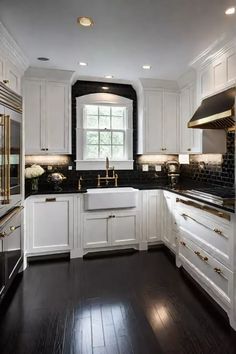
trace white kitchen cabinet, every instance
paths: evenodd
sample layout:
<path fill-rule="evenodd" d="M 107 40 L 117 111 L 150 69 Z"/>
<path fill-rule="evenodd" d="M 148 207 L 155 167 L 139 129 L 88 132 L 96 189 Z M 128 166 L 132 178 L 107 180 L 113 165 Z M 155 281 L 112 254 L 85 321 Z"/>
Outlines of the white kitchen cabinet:
<path fill-rule="evenodd" d="M 161 230 L 162 219 L 162 215 L 161 211 L 162 207 L 162 191 L 158 190 L 150 190 L 148 191 L 143 191 L 142 194 L 143 195 L 142 202 L 142 210 L 143 218 L 142 227 L 143 241 L 149 243 L 155 243 L 161 241 L 161 236 L 162 228 Z"/>
<path fill-rule="evenodd" d="M 25 126 L 25 150 L 26 154 L 31 154 L 44 153 L 43 148 L 46 145 L 44 129 L 45 130 L 45 100 L 44 96 L 45 94 L 44 87 L 44 82 L 37 80 L 30 81 L 29 80 L 24 82 L 24 104 Z"/>
<path fill-rule="evenodd" d="M 198 100 L 200 104 L 202 98 L 212 95 L 220 91 L 222 91 L 236 84 L 236 48 L 235 42 L 230 46 L 226 45 L 226 47 L 221 49 L 222 50 L 211 55 L 211 59 L 208 59 L 207 62 L 202 63 L 201 61 L 195 64 L 197 70 L 198 76 L 197 80 L 198 86 Z"/>
<path fill-rule="evenodd" d="M 2 82 L 8 87 L 12 90 L 19 94 L 21 94 L 21 77 L 22 75 L 19 69 L 18 69 L 8 60 L 4 57 L 0 55 L 0 81 Z"/>
<path fill-rule="evenodd" d="M 177 229 L 176 225 L 175 204 L 176 199 L 176 195 L 170 192 L 164 191 L 163 192 L 163 199 L 162 212 L 163 216 L 162 231 L 162 239 L 165 245 L 169 248 L 174 252 L 176 252 Z"/>
<path fill-rule="evenodd" d="M 179 93 L 174 92 L 163 91 L 163 98 L 164 102 L 163 107 L 163 131 L 162 146 L 161 150 L 168 154 L 175 153 L 179 153 Z"/>
<path fill-rule="evenodd" d="M 27 244 L 26 255 L 36 255 L 69 251 L 73 248 L 73 234 L 74 230 L 73 217 L 73 196 L 44 195 L 46 196 L 40 196 L 30 197 L 27 201 L 27 214 L 26 218 L 27 232 Z"/>
<path fill-rule="evenodd" d="M 128 210 L 130 211 L 115 211 L 112 216 L 112 240 L 111 242 L 113 246 L 122 245 L 134 244 L 139 242 L 139 213 L 136 211 Z"/>
<path fill-rule="evenodd" d="M 195 92 L 195 88 L 194 84 L 190 84 L 182 89 L 180 95 L 180 153 L 183 154 L 200 153 L 202 149 L 201 148 L 201 131 L 198 129 L 194 129 L 188 128 L 188 122 L 192 117 L 194 113 L 196 106 Z"/>
<path fill-rule="evenodd" d="M 82 234 L 83 241 L 83 245 L 85 249 L 92 248 L 99 248 L 113 246 L 123 246 L 129 244 L 135 244 L 139 242 L 139 229 L 140 225 L 139 220 L 139 212 L 132 210 L 124 210 L 120 211 L 114 210 L 110 210 L 105 212 L 94 212 L 84 213 L 83 218 L 83 230 Z"/>
<path fill-rule="evenodd" d="M 144 90 L 144 97 L 144 149 L 143 154 L 151 154 L 160 153 L 165 154 L 178 153 L 179 147 L 179 95 L 178 93 L 161 89 L 153 89 L 151 90 Z"/>
<path fill-rule="evenodd" d="M 110 238 L 111 232 L 111 213 L 107 212 L 89 213 L 84 214 L 83 219 L 83 248 L 96 248 L 110 246 L 111 244 L 111 236 Z"/>
<path fill-rule="evenodd" d="M 69 82 L 65 82 L 58 80 L 31 78 L 26 77 L 24 81 L 24 95 L 25 127 L 26 135 L 25 146 L 26 154 L 71 154 L 71 96 L 70 91 L 71 87 Z"/>

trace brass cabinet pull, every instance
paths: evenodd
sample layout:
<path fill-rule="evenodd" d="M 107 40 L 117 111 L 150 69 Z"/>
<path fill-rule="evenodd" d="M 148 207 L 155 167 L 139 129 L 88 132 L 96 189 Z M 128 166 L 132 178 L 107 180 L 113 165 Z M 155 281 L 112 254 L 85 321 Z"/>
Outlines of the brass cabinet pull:
<path fill-rule="evenodd" d="M 223 236 L 223 231 L 220 230 L 216 228 L 212 229 L 212 228 L 202 223 L 189 215 L 184 213 L 182 213 L 181 216 L 186 219 L 187 218 L 188 218 L 192 220 L 206 228 L 212 231 L 213 231 L 218 234 Z"/>
<path fill-rule="evenodd" d="M 46 197 L 45 202 L 55 202 L 56 200 L 55 196 L 54 198 L 47 198 Z"/>
<path fill-rule="evenodd" d="M 221 275 L 222 274 L 222 270 L 220 268 L 216 268 L 215 266 L 214 270 L 216 273 Z"/>
<path fill-rule="evenodd" d="M 162 151 L 166 151 L 168 149 L 164 148 L 161 148 Z"/>
<path fill-rule="evenodd" d="M 208 261 L 208 257 L 204 256 L 203 257 L 199 251 L 195 251 L 194 253 L 202 260 L 206 262 Z"/>
<path fill-rule="evenodd" d="M 191 151 L 191 148 L 188 148 L 187 151 Z"/>
<path fill-rule="evenodd" d="M 180 198 L 176 198 L 176 202 L 179 203 L 185 204 L 185 205 L 193 207 L 210 213 L 217 216 L 225 219 L 229 221 L 231 220 L 230 214 L 223 212 L 221 212 L 207 205 L 202 205 L 198 203 L 191 200 L 185 200 Z"/>
<path fill-rule="evenodd" d="M 218 234 L 221 235 L 224 233 L 220 230 L 216 228 L 214 228 L 213 231 Z"/>
<path fill-rule="evenodd" d="M 3 80 L 4 85 L 5 84 L 9 84 L 10 81 L 8 79 L 4 79 L 6 80 Z"/>
<path fill-rule="evenodd" d="M 184 241 L 180 241 L 180 244 L 184 246 L 186 246 L 186 243 Z"/>

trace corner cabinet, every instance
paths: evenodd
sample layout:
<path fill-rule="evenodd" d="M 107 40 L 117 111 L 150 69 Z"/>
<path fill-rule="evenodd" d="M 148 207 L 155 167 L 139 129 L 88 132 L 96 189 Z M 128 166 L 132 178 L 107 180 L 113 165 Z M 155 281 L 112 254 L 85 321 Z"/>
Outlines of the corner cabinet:
<path fill-rule="evenodd" d="M 117 210 L 111 211 L 113 210 L 98 212 L 88 212 L 83 214 L 83 229 L 82 233 L 83 245 L 84 249 L 107 247 L 116 246 L 120 246 L 131 245 L 139 243 L 139 230 L 140 226 L 139 219 L 139 214 L 136 210 L 128 209 L 121 210 L 123 211 Z"/>
<path fill-rule="evenodd" d="M 144 149 L 143 154 L 153 154 L 157 153 L 166 154 L 178 153 L 179 149 L 179 94 L 176 92 L 164 89 L 144 89 Z"/>
<path fill-rule="evenodd" d="M 26 202 L 26 220 L 27 230 L 26 228 L 27 237 L 26 252 L 27 256 L 55 253 L 70 251 L 73 247 L 74 224 L 73 217 L 73 210 L 74 200 L 73 196 L 45 195 L 47 196 L 40 196 L 30 197 Z"/>
<path fill-rule="evenodd" d="M 25 123 L 25 148 L 26 154 L 71 154 L 71 87 L 69 83 L 53 80 L 31 79 L 28 78 L 24 80 L 24 101 Z"/>

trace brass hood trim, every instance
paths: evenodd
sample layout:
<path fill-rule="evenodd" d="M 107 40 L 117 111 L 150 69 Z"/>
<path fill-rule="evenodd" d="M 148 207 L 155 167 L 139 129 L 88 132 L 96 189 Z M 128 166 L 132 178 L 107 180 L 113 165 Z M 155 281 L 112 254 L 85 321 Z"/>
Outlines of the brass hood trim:
<path fill-rule="evenodd" d="M 204 99 L 201 104 L 195 112 L 192 118 L 188 123 L 188 128 L 211 129 L 216 129 L 235 130 L 235 116 L 236 94 L 236 87 L 231 87 L 231 88 Z"/>
<path fill-rule="evenodd" d="M 194 121 L 190 121 L 188 124 L 188 128 L 192 128 L 196 127 L 200 128 L 200 126 L 205 125 L 209 123 L 212 123 L 217 121 L 222 120 L 226 118 L 231 118 L 233 115 L 233 109 L 229 110 L 227 110 L 227 111 L 215 114 L 208 117 L 202 118 Z M 230 126 L 232 125 L 231 123 Z"/>

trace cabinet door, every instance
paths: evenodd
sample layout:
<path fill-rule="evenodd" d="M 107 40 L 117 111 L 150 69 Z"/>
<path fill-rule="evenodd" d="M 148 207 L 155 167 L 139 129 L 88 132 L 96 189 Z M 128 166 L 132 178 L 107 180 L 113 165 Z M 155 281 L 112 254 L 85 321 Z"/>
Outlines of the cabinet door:
<path fill-rule="evenodd" d="M 63 153 L 65 154 L 70 153 L 70 144 L 69 140 L 70 134 L 70 126 L 69 91 L 69 87 L 67 84 L 55 82 L 47 82 L 46 87 L 46 146 L 49 153 Z"/>
<path fill-rule="evenodd" d="M 88 214 L 84 214 L 83 221 L 83 242 L 84 248 L 94 248 L 110 246 L 111 242 L 110 243 L 111 227 L 111 215 L 108 213 L 86 213 Z"/>
<path fill-rule="evenodd" d="M 2 81 L 5 80 L 4 73 L 5 66 L 5 62 L 3 58 L 1 56 L 0 58 L 0 82 L 4 82 Z"/>
<path fill-rule="evenodd" d="M 25 80 L 24 85 L 24 104 L 25 126 L 25 148 L 26 154 L 40 154 L 45 153 L 45 104 L 44 106 L 45 98 L 45 84 L 43 81 L 35 80 Z"/>
<path fill-rule="evenodd" d="M 163 242 L 173 251 L 175 251 L 176 245 L 176 238 L 175 219 L 175 212 L 174 214 L 175 207 L 174 203 L 175 201 L 175 197 L 174 195 L 170 195 L 168 192 L 164 192 L 163 195 L 164 196 L 163 201 L 163 228 L 162 232 L 163 238 Z"/>
<path fill-rule="evenodd" d="M 144 117 L 145 121 L 145 153 L 153 153 L 162 152 L 162 148 L 163 148 L 162 144 L 163 128 L 163 92 L 158 90 L 154 91 L 149 91 L 145 92 L 145 113 Z"/>
<path fill-rule="evenodd" d="M 10 82 L 7 84 L 9 88 L 19 94 L 21 93 L 21 78 L 20 74 L 15 66 L 8 61 L 6 64 L 5 71 L 6 80 L 7 80 Z"/>
<path fill-rule="evenodd" d="M 153 242 L 160 241 L 161 239 L 161 196 L 159 191 L 148 191 L 147 199 L 147 241 L 149 242 Z"/>
<path fill-rule="evenodd" d="M 162 151 L 165 153 L 179 153 L 179 126 L 178 122 L 179 112 L 179 94 L 172 92 L 164 92 L 164 96 L 163 125 L 163 142 Z"/>
<path fill-rule="evenodd" d="M 112 222 L 112 245 L 119 245 L 134 244 L 138 242 L 139 242 L 139 213 L 135 211 L 125 211 L 123 212 L 117 212 L 113 213 Z"/>
<path fill-rule="evenodd" d="M 180 153 L 192 153 L 201 152 L 201 130 L 188 128 L 188 122 L 192 117 L 194 113 L 195 109 L 195 90 L 194 85 L 189 85 L 191 86 L 186 87 L 181 90 L 180 99 Z"/>
<path fill-rule="evenodd" d="M 37 253 L 37 254 L 50 252 L 50 253 L 70 250 L 73 246 L 73 197 L 54 196 L 49 196 L 47 197 L 40 197 L 29 201 L 28 208 L 28 220 L 27 222 L 29 226 L 28 235 L 28 240 L 29 248 L 27 253 Z"/>

